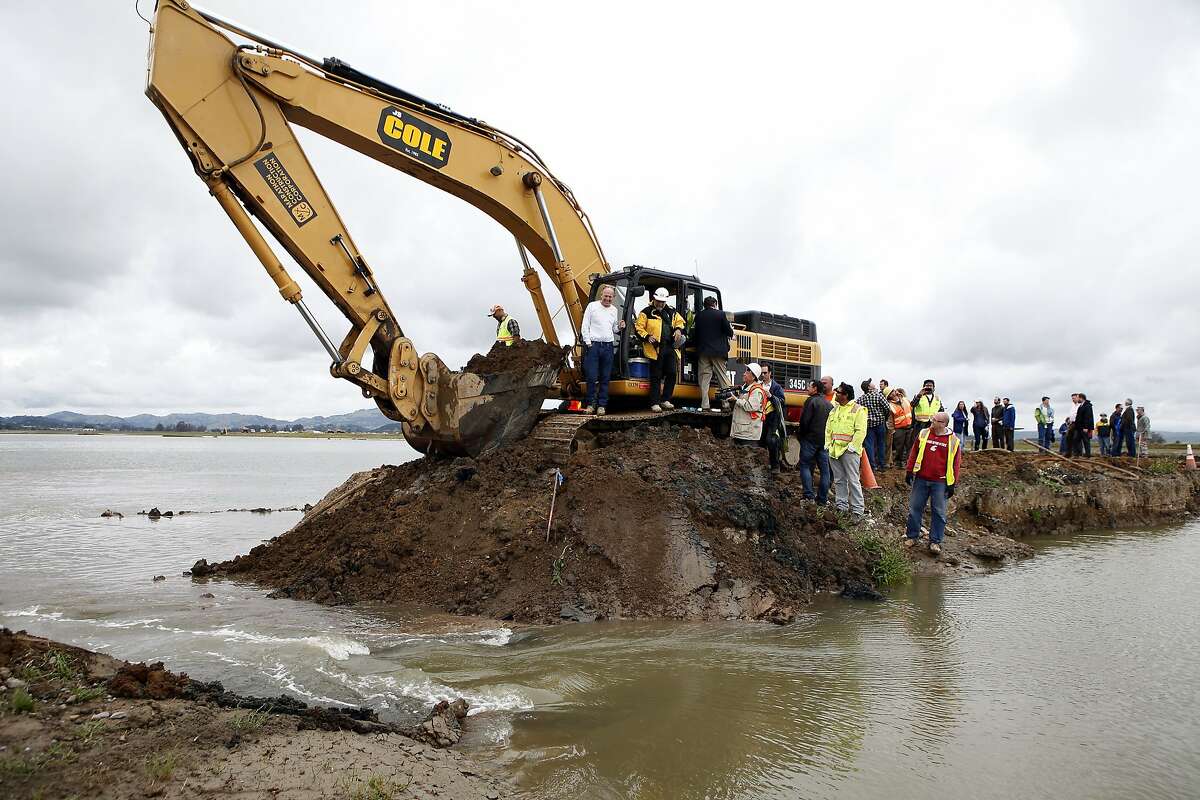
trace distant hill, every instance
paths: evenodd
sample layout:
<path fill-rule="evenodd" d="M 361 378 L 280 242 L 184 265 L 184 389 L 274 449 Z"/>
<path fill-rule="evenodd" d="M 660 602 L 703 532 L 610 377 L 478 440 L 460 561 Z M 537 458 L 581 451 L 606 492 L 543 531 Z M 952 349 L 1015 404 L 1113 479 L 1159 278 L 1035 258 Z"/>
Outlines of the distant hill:
<path fill-rule="evenodd" d="M 338 430 L 350 432 L 372 432 L 385 426 L 390 430 L 398 424 L 387 418 L 375 407 L 340 415 L 303 417 L 293 420 L 278 419 L 259 415 L 232 413 L 213 414 L 200 412 L 173 413 L 165 415 L 140 414 L 127 417 L 102 414 L 83 414 L 71 411 L 60 411 L 44 416 L 24 415 L 0 418 L 0 429 L 50 429 L 91 428 L 99 430 L 156 430 L 159 425 L 164 429 L 176 429 L 180 422 L 195 430 L 203 427 L 208 430 L 254 428 L 285 430 L 300 425 L 305 430 Z"/>

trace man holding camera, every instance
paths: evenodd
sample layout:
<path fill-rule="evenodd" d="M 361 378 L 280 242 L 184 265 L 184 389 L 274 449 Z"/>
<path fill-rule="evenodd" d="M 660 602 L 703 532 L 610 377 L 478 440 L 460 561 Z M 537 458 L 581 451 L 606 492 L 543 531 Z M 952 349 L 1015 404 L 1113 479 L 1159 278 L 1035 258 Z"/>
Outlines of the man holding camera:
<path fill-rule="evenodd" d="M 961 460 L 960 440 L 947 428 L 949 417 L 943 410 L 932 416 L 930 427 L 920 432 L 909 454 L 906 469 L 906 484 L 911 487 L 909 512 L 906 528 L 905 547 L 912 547 L 919 540 L 924 507 L 930 505 L 929 550 L 934 555 L 940 554 L 946 523 L 946 502 L 953 497 Z"/>
<path fill-rule="evenodd" d="M 934 415 L 940 411 L 944 411 L 944 406 L 939 398 L 935 393 L 935 383 L 933 379 L 926 379 L 920 392 L 914 399 L 911 405 L 914 419 L 912 436 L 916 436 L 922 430 L 928 428 Z"/>

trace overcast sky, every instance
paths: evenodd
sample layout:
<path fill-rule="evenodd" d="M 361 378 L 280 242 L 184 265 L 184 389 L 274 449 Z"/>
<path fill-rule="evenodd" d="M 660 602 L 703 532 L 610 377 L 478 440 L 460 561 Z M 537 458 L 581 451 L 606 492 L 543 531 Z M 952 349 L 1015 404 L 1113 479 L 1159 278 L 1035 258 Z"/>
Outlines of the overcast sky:
<path fill-rule="evenodd" d="M 1200 283 L 1196 188 L 1200 182 L 1200 2 L 770 4 L 628 3 L 351 3 L 208 0 L 206 6 L 315 56 L 330 56 L 518 135 L 541 153 L 588 210 L 613 267 L 636 263 L 689 272 L 722 286 L 727 307 L 788 313 L 817 321 L 827 374 L 856 383 L 868 375 L 910 388 L 934 376 L 945 401 L 1013 397 L 1026 428 L 1043 392 L 1063 407 L 1071 390 L 1086 390 L 1100 411 L 1128 395 L 1146 406 L 1157 429 L 1200 428 Z M 369 405 L 353 385 L 329 378 L 327 357 L 210 197 L 144 90 L 147 31 L 129 1 L 0 6 L 0 43 L 9 77 L 0 115 L 0 413 L 238 411 L 281 417 L 345 412 Z M 527 333 L 538 329 L 511 236 L 486 216 L 456 199 L 302 130 L 302 141 L 409 337 L 454 367 L 491 343 L 495 324 L 483 316 L 494 301 L 513 311 Z M 307 300 L 337 341 L 347 326 L 315 288 L 305 283 Z"/>

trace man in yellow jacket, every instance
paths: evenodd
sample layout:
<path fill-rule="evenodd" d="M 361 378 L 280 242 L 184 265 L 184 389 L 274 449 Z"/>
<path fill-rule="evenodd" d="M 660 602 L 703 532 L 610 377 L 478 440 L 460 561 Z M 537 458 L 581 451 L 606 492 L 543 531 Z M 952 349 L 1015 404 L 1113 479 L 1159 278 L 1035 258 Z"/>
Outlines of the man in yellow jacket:
<path fill-rule="evenodd" d="M 639 314 L 635 322 L 635 330 L 643 343 L 643 353 L 649 361 L 651 410 L 656 412 L 673 410 L 675 406 L 670 401 L 674 390 L 678 365 L 676 350 L 682 343 L 685 321 L 675 310 L 666 304 L 669 294 L 666 289 L 659 287 L 653 294 L 651 303 Z"/>
<path fill-rule="evenodd" d="M 854 388 L 844 382 L 835 388 L 833 408 L 826 423 L 825 448 L 828 452 L 835 485 L 835 507 L 840 511 L 848 511 L 861 518 L 865 513 L 865 503 L 860 478 L 860 461 L 868 425 L 866 408 L 854 402 Z"/>

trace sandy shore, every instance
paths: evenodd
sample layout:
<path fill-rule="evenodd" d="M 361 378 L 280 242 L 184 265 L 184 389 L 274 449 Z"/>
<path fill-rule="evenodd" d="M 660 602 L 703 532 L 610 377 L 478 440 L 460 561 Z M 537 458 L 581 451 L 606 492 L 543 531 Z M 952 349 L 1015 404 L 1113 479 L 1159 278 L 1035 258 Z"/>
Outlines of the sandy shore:
<path fill-rule="evenodd" d="M 307 708 L 289 699 L 241 698 L 221 692 L 218 684 L 202 684 L 163 670 L 129 671 L 126 661 L 0 628 L 0 798 L 202 798 L 207 797 L 327 799 L 444 798 L 475 800 L 520 796 L 498 773 L 452 750 L 435 748 L 374 719 L 372 714 Z"/>

